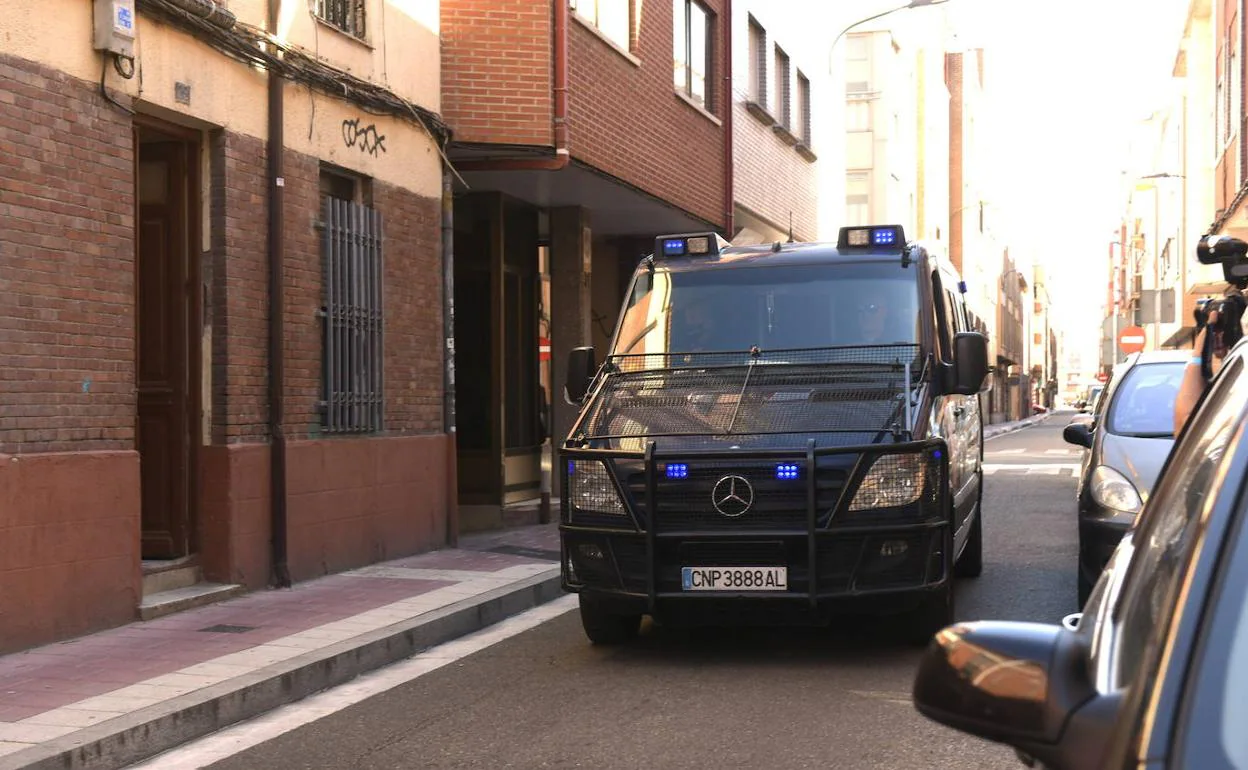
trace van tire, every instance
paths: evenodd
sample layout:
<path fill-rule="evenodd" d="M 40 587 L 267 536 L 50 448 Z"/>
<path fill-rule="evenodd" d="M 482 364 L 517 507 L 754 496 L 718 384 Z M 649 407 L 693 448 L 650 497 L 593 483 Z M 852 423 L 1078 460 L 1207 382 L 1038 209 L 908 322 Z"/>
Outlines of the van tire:
<path fill-rule="evenodd" d="M 983 493 L 981 477 L 979 497 L 970 531 L 962 553 L 955 564 L 954 573 L 956 577 L 971 578 L 979 577 L 983 569 L 983 514 L 982 507 Z"/>
<path fill-rule="evenodd" d="M 622 614 L 610 611 L 599 602 L 584 594 L 579 594 L 580 613 L 583 629 L 593 645 L 616 645 L 629 641 L 637 635 L 640 629 L 642 618 L 641 614 Z"/>

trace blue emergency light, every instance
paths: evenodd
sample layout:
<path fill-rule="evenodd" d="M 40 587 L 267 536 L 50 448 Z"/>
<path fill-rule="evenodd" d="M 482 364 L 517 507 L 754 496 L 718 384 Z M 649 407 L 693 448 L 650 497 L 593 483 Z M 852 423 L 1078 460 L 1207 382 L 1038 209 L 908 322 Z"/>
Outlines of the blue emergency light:
<path fill-rule="evenodd" d="M 837 247 L 839 251 L 890 251 L 902 249 L 906 244 L 903 227 L 899 225 L 878 225 L 874 226 L 848 227 L 840 227 Z"/>
<path fill-rule="evenodd" d="M 776 478 L 780 480 L 794 480 L 798 479 L 799 473 L 799 466 L 796 464 L 786 463 L 776 465 Z"/>
<path fill-rule="evenodd" d="M 665 470 L 665 474 L 668 479 L 684 479 L 688 477 L 688 465 L 684 463 L 667 463 Z"/>
<path fill-rule="evenodd" d="M 659 236 L 655 243 L 655 256 L 661 258 L 686 257 L 711 257 L 718 256 L 724 248 L 730 247 L 730 243 L 714 232 L 678 234 Z"/>

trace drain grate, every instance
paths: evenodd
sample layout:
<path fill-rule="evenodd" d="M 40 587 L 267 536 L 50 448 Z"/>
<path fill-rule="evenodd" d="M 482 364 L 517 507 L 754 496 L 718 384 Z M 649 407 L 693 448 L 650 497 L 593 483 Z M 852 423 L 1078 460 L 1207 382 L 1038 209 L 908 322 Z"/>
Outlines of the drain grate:
<path fill-rule="evenodd" d="M 520 546 L 502 545 L 489 549 L 489 552 L 519 556 L 558 562 L 561 557 L 560 552 L 556 550 L 533 548 Z"/>
<path fill-rule="evenodd" d="M 198 630 L 202 632 L 219 633 L 243 633 L 249 631 L 255 630 L 256 627 L 242 625 L 219 624 Z"/>

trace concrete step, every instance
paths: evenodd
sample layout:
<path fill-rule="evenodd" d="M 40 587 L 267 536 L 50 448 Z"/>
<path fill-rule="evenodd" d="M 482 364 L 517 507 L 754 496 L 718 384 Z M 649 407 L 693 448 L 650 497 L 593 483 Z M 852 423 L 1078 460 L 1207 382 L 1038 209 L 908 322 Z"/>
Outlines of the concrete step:
<path fill-rule="evenodd" d="M 205 583 L 199 583 L 194 585 L 163 591 L 149 595 L 145 595 L 139 607 L 141 619 L 145 621 L 182 611 L 214 603 L 238 596 L 244 593 L 244 587 L 240 585 Z"/>
<path fill-rule="evenodd" d="M 143 576 L 143 595 L 148 596 L 167 591 L 194 586 L 202 581 L 202 569 L 193 556 L 184 559 L 169 561 L 146 561 L 142 562 Z"/>

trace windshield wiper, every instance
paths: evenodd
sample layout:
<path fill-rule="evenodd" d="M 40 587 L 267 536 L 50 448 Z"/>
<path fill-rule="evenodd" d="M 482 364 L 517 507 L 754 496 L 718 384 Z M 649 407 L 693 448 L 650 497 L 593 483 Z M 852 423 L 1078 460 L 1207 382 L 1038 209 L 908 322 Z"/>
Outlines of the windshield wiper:
<path fill-rule="evenodd" d="M 1124 437 L 1137 438 L 1173 438 L 1174 434 L 1171 432 L 1159 432 L 1124 432 L 1116 434 Z"/>

